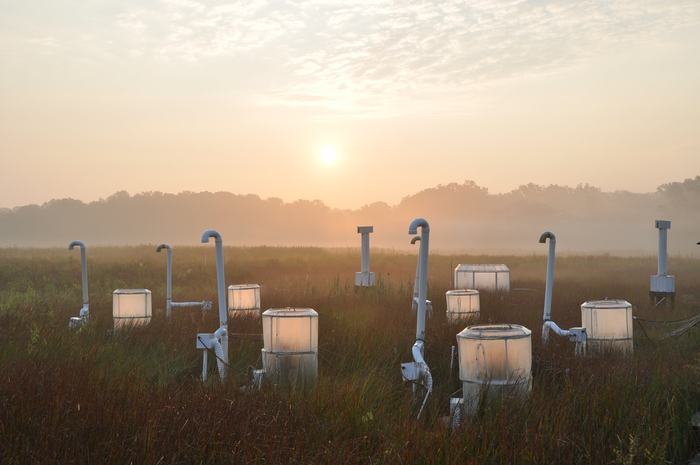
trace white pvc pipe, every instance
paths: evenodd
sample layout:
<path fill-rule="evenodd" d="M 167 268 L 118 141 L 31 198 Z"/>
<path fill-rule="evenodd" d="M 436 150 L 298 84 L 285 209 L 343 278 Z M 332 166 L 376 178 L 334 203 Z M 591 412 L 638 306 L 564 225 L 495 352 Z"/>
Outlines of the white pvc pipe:
<path fill-rule="evenodd" d="M 369 272 L 370 267 L 369 246 L 369 233 L 361 233 L 361 272 Z"/>
<path fill-rule="evenodd" d="M 542 334 L 543 343 L 547 343 L 550 328 L 554 329 L 557 334 L 560 334 L 561 329 L 555 324 L 551 322 L 551 305 L 552 297 L 553 277 L 554 261 L 555 257 L 556 237 L 551 231 L 546 231 L 541 236 L 539 240 L 540 243 L 546 243 L 546 240 L 549 239 L 549 246 L 547 268 L 546 283 L 544 307 Z M 551 325 L 547 323 L 552 323 Z"/>
<path fill-rule="evenodd" d="M 427 388 L 427 392 L 416 420 L 419 420 L 428 398 L 432 391 L 433 385 L 433 379 L 429 368 L 423 357 L 424 347 L 424 342 L 420 340 L 415 342 L 412 348 L 412 352 L 414 360 L 423 376 L 425 387 Z"/>
<path fill-rule="evenodd" d="M 423 378 L 424 384 L 427 389 L 427 392 L 418 415 L 417 419 L 419 419 L 429 396 L 432 391 L 433 383 L 432 375 L 428 366 L 424 359 L 425 322 L 426 314 L 428 250 L 429 250 L 429 234 L 430 230 L 428 222 L 424 218 L 419 218 L 412 221 L 409 227 L 409 234 L 413 235 L 417 234 L 417 227 L 421 228 L 419 256 L 417 269 L 418 293 L 417 325 L 416 334 L 416 341 L 412 347 L 412 353 L 415 365 L 420 374 L 418 379 Z"/>
<path fill-rule="evenodd" d="M 545 297 L 544 310 L 544 321 L 547 321 L 551 319 L 551 305 L 552 297 L 553 277 L 554 261 L 555 257 L 556 237 L 552 232 L 548 231 L 541 235 L 539 242 L 542 243 L 546 243 L 546 240 L 549 239 L 549 246 L 547 268 Z"/>
<path fill-rule="evenodd" d="M 543 324 L 543 339 L 545 343 L 547 340 L 548 332 L 549 331 L 545 332 L 545 328 L 553 330 L 556 334 L 560 336 L 567 337 L 571 334 L 569 330 L 564 330 L 558 327 L 554 322 L 550 320 L 546 320 Z"/>
<path fill-rule="evenodd" d="M 667 274 L 667 228 L 659 228 L 659 240 L 658 263 L 658 276 L 666 276 Z"/>
<path fill-rule="evenodd" d="M 421 226 L 421 241 L 419 253 L 419 279 L 416 339 L 421 341 L 425 340 L 426 301 L 427 295 L 427 274 L 428 262 L 429 234 L 430 230 L 428 222 L 422 218 L 417 218 L 411 222 L 408 233 L 412 235 L 417 234 L 417 228 Z"/>
<path fill-rule="evenodd" d="M 157 247 L 156 252 L 160 252 L 163 248 L 167 248 L 167 283 L 166 306 L 166 315 L 168 318 L 171 316 L 172 300 L 171 291 L 172 293 L 172 251 L 171 247 L 167 244 L 161 244 Z"/>
<path fill-rule="evenodd" d="M 418 302 L 419 291 L 420 269 L 420 260 L 421 256 L 420 251 L 420 243 L 419 246 L 419 250 L 415 278 L 414 282 L 413 299 L 412 307 L 414 311 L 417 310 Z M 411 240 L 411 244 L 416 244 L 414 243 L 421 240 L 420 236 L 416 236 Z"/>
<path fill-rule="evenodd" d="M 206 230 L 202 236 L 202 243 L 208 243 L 211 236 L 215 238 L 217 273 L 218 296 L 219 304 L 220 327 L 215 334 L 221 345 L 222 353 L 224 362 L 228 363 L 228 314 L 227 310 L 224 271 L 223 249 L 222 242 L 222 238 L 219 232 L 215 230 Z"/>
<path fill-rule="evenodd" d="M 82 283 L 83 303 L 83 307 L 80 312 L 80 317 L 86 320 L 89 316 L 88 284 L 87 277 L 86 254 L 86 248 L 85 244 L 81 241 L 74 241 L 70 243 L 68 250 L 73 250 L 76 245 L 80 247 L 81 253 L 81 261 Z"/>

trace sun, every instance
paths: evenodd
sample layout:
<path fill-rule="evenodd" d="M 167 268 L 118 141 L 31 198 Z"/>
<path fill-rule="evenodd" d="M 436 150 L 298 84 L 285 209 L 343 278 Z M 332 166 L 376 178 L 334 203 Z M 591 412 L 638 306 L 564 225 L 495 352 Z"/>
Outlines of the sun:
<path fill-rule="evenodd" d="M 322 151 L 321 155 L 323 160 L 327 163 L 332 163 L 336 158 L 336 151 L 332 148 L 326 148 Z"/>

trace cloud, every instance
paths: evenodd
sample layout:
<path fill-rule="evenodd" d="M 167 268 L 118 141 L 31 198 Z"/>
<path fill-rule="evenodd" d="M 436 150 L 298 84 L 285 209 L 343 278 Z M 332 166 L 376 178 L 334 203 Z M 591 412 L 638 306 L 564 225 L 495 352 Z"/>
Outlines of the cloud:
<path fill-rule="evenodd" d="M 700 24 L 700 4 L 695 0 L 576 0 L 449 0 L 437 2 L 422 0 L 309 0 L 301 1 L 259 0 L 202 2 L 191 0 L 163 0 L 158 3 L 132 4 L 132 10 L 117 15 L 112 23 L 131 35 L 136 43 L 124 45 L 126 52 L 136 50 L 153 58 L 196 62 L 217 57 L 236 59 L 243 57 L 264 62 L 278 72 L 273 87 L 258 87 L 256 101 L 266 105 L 315 105 L 345 112 L 380 111 L 415 98 L 426 100 L 447 94 L 454 95 L 507 80 L 556 72 L 584 64 L 598 57 L 620 53 L 627 47 L 657 43 L 674 30 Z"/>

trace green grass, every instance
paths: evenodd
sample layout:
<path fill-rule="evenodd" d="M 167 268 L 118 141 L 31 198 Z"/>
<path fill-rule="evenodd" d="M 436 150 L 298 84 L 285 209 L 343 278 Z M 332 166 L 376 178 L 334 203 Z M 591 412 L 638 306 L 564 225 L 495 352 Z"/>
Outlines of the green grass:
<path fill-rule="evenodd" d="M 541 325 L 546 257 L 537 255 L 488 257 L 431 255 L 429 266 L 429 295 L 436 313 L 427 323 L 426 356 L 436 387 L 419 422 L 415 420 L 423 397 L 401 380 L 399 363 L 411 361 L 410 350 L 415 338 L 415 319 L 410 309 L 417 254 L 373 249 L 370 268 L 377 273 L 378 285 L 371 289 L 354 289 L 354 272 L 359 270 L 360 250 L 274 247 L 227 248 L 226 283 L 260 283 L 263 309 L 292 306 L 314 308 L 319 314 L 319 379 L 312 389 L 241 390 L 251 382 L 252 368 L 259 368 L 260 342 L 233 338 L 229 344 L 232 369 L 226 382 L 218 381 L 213 364 L 207 385 L 201 383 L 201 352 L 195 349 L 195 334 L 218 328 L 216 277 L 213 247 L 175 247 L 173 253 L 173 300 L 215 301 L 213 312 L 176 308 L 170 321 L 165 318 L 165 254 L 155 254 L 155 246 L 88 248 L 91 323 L 80 330 L 68 329 L 68 319 L 79 314 L 81 299 L 79 254 L 61 249 L 23 249 L 19 261 L 15 249 L 0 249 L 0 457 L 4 463 L 218 463 L 657 463 L 686 461 L 696 449 L 688 420 L 700 407 L 700 373 L 696 354 L 700 339 L 695 332 L 661 342 L 659 337 L 676 327 L 644 324 L 650 341 L 635 322 L 635 355 L 626 359 L 613 353 L 577 359 L 571 344 L 552 335 L 549 346 L 541 346 Z M 493 401 L 456 431 L 445 427 L 441 420 L 449 411 L 449 396 L 461 387 L 456 368 L 450 371 L 450 352 L 463 325 L 446 323 L 444 294 L 450 287 L 450 263 L 505 263 L 511 269 L 512 287 L 537 290 L 481 294 L 481 323 L 518 323 L 533 330 L 533 390 L 526 402 Z M 563 328 L 580 326 L 580 304 L 607 296 L 632 302 L 635 316 L 659 320 L 675 319 L 700 312 L 700 260 L 678 257 L 669 259 L 678 294 L 676 308 L 649 308 L 649 276 L 656 273 L 655 257 L 568 256 L 556 259 L 552 318 Z M 150 324 L 111 334 L 111 292 L 118 288 L 147 288 L 153 291 L 154 316 Z M 229 321 L 232 333 L 261 334 L 260 320 L 242 318 Z"/>

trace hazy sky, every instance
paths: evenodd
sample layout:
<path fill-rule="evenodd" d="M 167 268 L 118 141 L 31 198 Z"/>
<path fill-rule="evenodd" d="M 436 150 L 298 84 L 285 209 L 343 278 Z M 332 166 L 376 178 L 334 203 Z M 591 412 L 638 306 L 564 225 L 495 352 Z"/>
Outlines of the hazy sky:
<path fill-rule="evenodd" d="M 700 4 L 697 0 L 525 1 L 264 1 L 0 0 L 0 208 L 70 197 L 90 202 L 118 191 L 225 191 L 269 197 L 319 199 L 334 207 L 355 208 L 378 200 L 396 204 L 402 197 L 428 187 L 471 179 L 495 192 L 505 192 L 527 182 L 570 185 L 588 183 L 608 191 L 623 189 L 646 193 L 662 183 L 700 175 Z M 326 148 L 337 154 L 330 162 L 323 158 Z"/>

